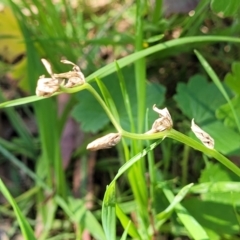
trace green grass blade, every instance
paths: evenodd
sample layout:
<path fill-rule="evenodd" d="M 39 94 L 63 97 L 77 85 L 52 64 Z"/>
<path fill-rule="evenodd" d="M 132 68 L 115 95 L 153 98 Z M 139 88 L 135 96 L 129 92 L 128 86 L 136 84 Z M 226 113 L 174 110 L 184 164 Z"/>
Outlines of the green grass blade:
<path fill-rule="evenodd" d="M 202 144 L 191 138 L 173 129 L 172 129 L 167 133 L 169 133 L 168 136 L 169 137 L 185 144 L 204 153 L 205 154 L 214 158 L 231 170 L 233 172 L 239 176 L 240 176 L 240 168 L 234 164 L 234 163 L 218 152 L 214 149 L 210 149 L 206 147 Z"/>
<path fill-rule="evenodd" d="M 135 66 L 135 76 L 136 88 L 138 107 L 138 118 L 137 128 L 138 132 L 142 132 L 144 124 L 146 97 L 146 63 L 144 58 L 141 58 L 136 60 L 134 64 Z M 135 45 L 135 52 L 141 51 L 143 48 L 143 14 L 145 1 L 143 0 L 137 0 L 136 3 L 136 18 Z"/>
<path fill-rule="evenodd" d="M 122 240 L 126 240 L 127 239 L 128 231 L 129 228 L 131 224 L 130 220 L 129 222 L 123 233 L 121 238 L 119 239 Z"/>
<path fill-rule="evenodd" d="M 156 45 L 140 51 L 132 54 L 121 59 L 118 62 L 120 68 L 124 67 L 136 61 L 137 60 L 152 54 L 156 52 L 175 47 L 187 44 L 192 44 L 214 42 L 225 42 L 240 43 L 240 39 L 239 38 L 220 36 L 197 36 L 195 37 L 188 37 L 177 39 L 172 40 L 162 43 Z M 96 77 L 102 78 L 116 71 L 115 63 L 113 62 L 96 71 L 87 77 L 86 80 L 90 82 L 91 81 L 95 80 Z M 20 105 L 44 99 L 43 97 L 31 96 L 28 97 L 3 103 L 0 104 L 0 108 Z M 80 91 L 84 89 L 84 85 L 80 86 L 65 91 L 69 93 L 74 93 Z"/>
<path fill-rule="evenodd" d="M 193 239 L 198 240 L 209 240 L 209 238 L 206 232 L 201 225 L 197 222 L 195 218 L 192 217 L 182 205 L 178 203 L 179 204 L 175 205 L 175 211 L 178 217 L 185 227 L 192 237 Z M 174 201 L 174 196 L 172 192 L 168 189 L 164 188 L 163 191 L 165 195 L 170 203 Z"/>
<path fill-rule="evenodd" d="M 114 117 L 118 122 L 120 121 L 118 112 L 116 106 L 110 93 L 104 84 L 100 79 L 96 78 L 96 83 L 97 81 L 98 86 L 100 89 L 106 104 L 111 111 Z"/>
<path fill-rule="evenodd" d="M 157 52 L 160 51 L 168 49 L 174 47 L 191 44 L 198 44 L 214 42 L 225 42 L 240 43 L 240 39 L 238 38 L 233 37 L 217 36 L 195 36 L 193 37 L 188 37 L 177 39 L 170 40 L 137 52 L 118 60 L 119 67 L 122 68 L 136 61 L 137 60 Z M 102 78 L 114 72 L 115 70 L 115 63 L 111 63 L 106 66 L 96 71 L 90 75 L 85 79 L 88 81 L 92 81 L 97 77 Z"/>
<path fill-rule="evenodd" d="M 91 233 L 94 238 L 94 239 L 101 240 L 105 240 L 106 238 L 102 227 L 95 217 L 92 212 L 88 211 L 86 212 L 85 221 L 85 225 L 87 230 Z"/>
<path fill-rule="evenodd" d="M 127 233 L 133 238 L 141 239 L 141 238 L 136 228 L 133 224 L 131 220 L 123 211 L 117 203 L 116 206 L 116 213 L 118 218 L 122 225 L 125 230 L 127 230 Z"/>
<path fill-rule="evenodd" d="M 237 116 L 236 112 L 228 95 L 221 82 L 216 74 L 212 68 L 203 56 L 196 50 L 194 50 L 194 51 L 198 58 L 200 62 L 212 80 L 218 88 L 219 90 L 222 94 L 228 103 L 231 109 L 236 123 L 238 127 L 239 133 L 240 131 L 240 122 Z"/>
<path fill-rule="evenodd" d="M 195 149 L 204 153 L 205 154 L 210 156 L 214 158 L 231 170 L 233 172 L 239 176 L 240 176 L 240 168 L 234 164 L 234 163 L 218 152 L 214 149 L 210 149 L 206 147 L 202 144 L 191 138 L 173 129 L 170 129 L 172 130 L 151 134 L 152 135 L 130 133 L 125 131 L 122 131 L 122 136 L 125 137 L 136 139 L 145 139 L 143 140 L 157 139 L 167 137 L 171 138 L 175 140 L 183 143 Z"/>
<path fill-rule="evenodd" d="M 146 156 L 149 151 L 151 151 L 162 142 L 162 139 L 158 140 L 152 144 L 136 155 L 128 161 L 119 169 L 117 174 L 115 176 L 113 180 L 114 181 L 115 181 L 124 173 L 128 171 L 126 170 L 129 170 L 134 164 L 145 156 Z"/>
<path fill-rule="evenodd" d="M 115 240 L 116 238 L 116 213 L 115 206 L 116 202 L 115 195 L 115 181 L 113 181 L 108 187 L 107 185 L 106 193 L 105 191 L 102 207 L 102 223 L 103 227 L 106 237 L 107 240 Z"/>
<path fill-rule="evenodd" d="M 131 132 L 135 132 L 135 126 L 132 111 L 131 104 L 127 89 L 124 77 L 119 66 L 117 61 L 115 62 L 118 76 L 120 87 L 122 94 L 125 107 L 127 112 L 131 127 Z"/>
<path fill-rule="evenodd" d="M 192 183 L 190 184 L 189 184 L 182 188 L 179 192 L 170 203 L 170 204 L 165 210 L 158 214 L 157 213 L 157 218 L 160 220 L 164 220 L 164 221 L 168 219 L 171 215 L 173 211 L 174 210 L 176 205 L 182 201 L 182 200 L 186 195 L 189 191 L 190 189 L 193 185 L 193 183 Z"/>
<path fill-rule="evenodd" d="M 2 181 L 1 179 L 0 182 L 0 189 L 5 198 L 6 198 L 13 208 L 22 232 L 24 239 L 28 240 L 32 240 L 36 239 L 34 235 L 34 233 L 26 219 L 16 203 L 14 199 L 11 195 L 10 193 Z"/>
<path fill-rule="evenodd" d="M 12 107 L 25 104 L 29 103 L 34 102 L 45 99 L 44 97 L 32 96 L 28 96 L 30 97 L 26 97 L 22 98 L 9 101 L 0 103 L 0 108 Z"/>

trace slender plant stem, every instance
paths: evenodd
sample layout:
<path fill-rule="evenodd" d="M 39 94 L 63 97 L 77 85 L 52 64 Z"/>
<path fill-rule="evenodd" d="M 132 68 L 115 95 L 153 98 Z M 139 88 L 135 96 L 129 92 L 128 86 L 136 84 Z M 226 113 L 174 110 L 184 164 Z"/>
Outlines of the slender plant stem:
<path fill-rule="evenodd" d="M 108 116 L 112 123 L 119 133 L 123 132 L 121 127 L 116 120 L 104 102 L 94 88 L 89 84 L 85 83 L 86 87 L 85 88 L 90 92 L 91 92 L 96 99 L 102 107 Z"/>
<path fill-rule="evenodd" d="M 132 139 L 145 140 L 157 139 L 162 138 L 168 137 L 183 143 L 208 155 L 215 158 L 216 159 L 232 171 L 239 176 L 240 176 L 240 169 L 233 163 L 228 159 L 214 149 L 209 149 L 202 144 L 187 136 L 173 129 L 164 131 L 162 132 L 151 134 L 143 134 L 131 133 L 122 129 L 118 122 L 117 122 L 112 114 L 109 110 L 104 102 L 96 91 L 92 86 L 87 83 L 83 85 L 81 90 L 86 89 L 92 93 L 99 103 L 103 108 L 110 119 L 112 123 L 119 133 L 124 137 Z"/>
<path fill-rule="evenodd" d="M 155 0 L 155 4 L 153 14 L 152 22 L 157 25 L 157 23 L 160 19 L 162 15 L 162 4 L 163 0 Z"/>
<path fill-rule="evenodd" d="M 184 145 L 183 155 L 182 164 L 182 186 L 186 185 L 187 183 L 188 171 L 188 167 L 189 151 L 190 149 L 188 145 Z"/>
<path fill-rule="evenodd" d="M 141 132 L 143 130 L 143 126 L 145 114 L 146 84 L 146 71 L 145 73 L 146 65 L 145 60 L 146 59 L 142 58 L 135 61 L 135 69 L 136 89 L 138 105 L 138 122 L 137 129 L 138 127 L 138 132 Z M 136 23 L 136 30 L 135 37 L 136 41 L 135 42 L 135 51 L 137 52 L 142 50 L 143 48 L 143 28 L 142 11 L 144 4 L 144 0 L 137 0 L 137 4 Z"/>

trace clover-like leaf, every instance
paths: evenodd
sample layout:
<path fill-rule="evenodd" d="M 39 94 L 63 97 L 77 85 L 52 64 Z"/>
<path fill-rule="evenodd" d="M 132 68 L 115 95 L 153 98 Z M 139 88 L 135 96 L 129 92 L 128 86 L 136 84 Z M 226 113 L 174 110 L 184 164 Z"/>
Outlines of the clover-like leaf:
<path fill-rule="evenodd" d="M 228 127 L 235 129 L 233 130 L 237 129 L 237 125 L 235 119 L 233 115 L 233 113 L 228 103 L 226 103 L 219 107 L 216 111 L 216 117 L 221 120 L 223 120 L 224 124 Z M 240 119 L 240 96 L 234 97 L 231 101 L 235 111 L 238 119 Z"/>
<path fill-rule="evenodd" d="M 222 121 L 218 120 L 215 115 L 215 111 L 222 105 L 226 103 L 226 101 L 217 88 L 214 83 L 208 82 L 204 77 L 200 75 L 196 75 L 190 79 L 188 83 L 179 83 L 177 87 L 177 93 L 174 97 L 179 107 L 183 113 L 190 119 L 194 118 L 197 119 L 198 123 L 204 131 L 206 131 L 215 141 L 215 149 L 225 154 L 231 154 L 235 153 L 239 151 L 239 147 L 240 137 L 235 131 L 225 126 Z"/>
<path fill-rule="evenodd" d="M 232 65 L 232 73 L 229 73 L 226 75 L 224 80 L 227 86 L 235 93 L 240 95 L 240 62 L 234 62 Z"/>
<path fill-rule="evenodd" d="M 205 77 L 201 75 L 196 75 L 189 79 L 189 83 L 179 83 L 177 86 L 177 93 L 174 97 L 178 105 L 183 113 L 191 119 L 194 118 L 193 117 L 199 121 L 197 122 L 202 124 L 203 122 L 211 120 L 215 120 L 215 110 L 220 106 L 226 102 L 226 101 L 215 85 L 212 83 L 207 81 Z"/>

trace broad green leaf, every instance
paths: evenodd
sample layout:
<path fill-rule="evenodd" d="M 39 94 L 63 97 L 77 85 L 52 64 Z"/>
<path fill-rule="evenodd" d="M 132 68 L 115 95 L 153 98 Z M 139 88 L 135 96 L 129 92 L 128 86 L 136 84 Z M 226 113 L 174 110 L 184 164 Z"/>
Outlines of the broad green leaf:
<path fill-rule="evenodd" d="M 209 182 L 209 181 L 213 183 L 215 182 L 224 181 L 239 181 L 239 177 L 237 176 L 222 165 L 217 163 L 209 163 L 205 166 L 207 167 L 203 170 L 202 169 L 201 175 L 199 179 L 199 182 L 202 183 Z"/>
<path fill-rule="evenodd" d="M 28 240 L 32 240 L 36 239 L 34 235 L 34 233 L 29 224 L 27 221 L 26 217 L 23 214 L 16 203 L 14 199 L 11 195 L 10 193 L 2 181 L 0 179 L 0 190 L 4 196 L 6 198 L 13 208 L 16 216 L 23 235 L 24 239 Z"/>
<path fill-rule="evenodd" d="M 97 100 L 92 96 L 90 92 L 84 91 L 77 93 L 78 104 L 74 107 L 72 114 L 75 119 L 79 122 L 81 123 L 81 128 L 86 132 L 91 132 L 95 133 L 97 132 L 109 123 L 109 120 L 106 114 L 101 107 Z"/>
<path fill-rule="evenodd" d="M 94 133 L 104 128 L 109 122 L 108 118 L 104 111 L 96 100 L 89 92 L 84 91 L 80 92 L 76 95 L 79 102 L 73 110 L 72 114 L 77 121 L 81 123 L 82 129 L 87 132 L 89 131 Z M 102 81 L 108 90 L 110 92 L 115 104 L 118 111 L 122 127 L 126 130 L 130 130 L 131 128 L 127 111 L 123 103 L 123 99 L 119 82 L 116 74 L 112 74 L 109 76 L 105 77 Z M 133 68 L 127 67 L 129 68 L 122 69 L 122 71 L 126 81 L 126 88 L 129 96 L 133 117 L 135 124 L 137 123 L 137 105 L 134 76 Z M 161 105 L 164 100 L 165 88 L 159 84 L 151 83 L 147 83 L 147 90 L 146 107 L 152 109 L 153 104 Z M 149 116 L 149 122 L 153 123 L 157 116 L 153 111 L 150 111 Z M 99 92 L 95 84 L 91 85 L 100 93 Z"/>
<path fill-rule="evenodd" d="M 240 96 L 240 62 L 234 62 L 232 65 L 232 73 L 229 73 L 226 75 L 224 80 L 226 84 L 231 90 L 237 94 L 239 94 Z"/>
<path fill-rule="evenodd" d="M 237 130 L 237 125 L 231 109 L 229 105 L 230 104 L 225 104 L 221 106 L 216 110 L 216 117 L 221 120 L 222 120 L 225 125 L 230 128 L 232 128 L 235 130 Z M 238 119 L 240 119 L 240 96 L 237 96 L 231 100 L 232 105 L 234 108 L 236 112 Z"/>
<path fill-rule="evenodd" d="M 216 12 L 217 13 L 222 13 L 225 17 L 229 16 L 233 16 L 239 9 L 240 3 L 239 5 L 239 0 L 227 0 L 229 1 L 223 0 L 212 0 L 211 2 L 211 6 L 212 10 Z"/>
<path fill-rule="evenodd" d="M 215 121 L 215 109 L 225 103 L 226 103 L 225 99 L 214 84 L 207 81 L 205 77 L 201 75 L 196 75 L 189 79 L 188 84 L 184 83 L 179 83 L 177 86 L 177 93 L 174 97 L 178 105 L 183 113 L 191 119 L 194 118 L 197 123 L 200 124 L 204 122 Z"/>
<path fill-rule="evenodd" d="M 194 118 L 196 123 L 205 131 L 211 135 L 215 141 L 215 149 L 225 154 L 233 153 L 239 149 L 239 144 L 240 136 L 236 132 L 231 129 L 227 128 L 222 122 L 216 119 L 215 114 L 215 110 L 222 105 L 226 103 L 226 101 L 222 95 L 214 84 L 215 83 L 208 82 L 204 77 L 200 75 L 196 75 L 190 79 L 188 83 L 179 83 L 177 87 L 177 93 L 174 97 L 178 105 L 183 113 L 190 119 Z M 190 120 L 189 122 L 189 129 L 190 127 Z"/>
<path fill-rule="evenodd" d="M 236 111 L 234 108 L 230 99 L 230 95 L 228 93 L 217 75 L 213 69 L 204 57 L 196 50 L 194 50 L 194 51 L 200 62 L 209 76 L 216 86 L 221 93 L 224 97 L 226 101 L 229 105 L 231 109 L 233 115 L 237 126 L 238 128 L 239 134 L 240 132 L 240 121 L 238 117 L 237 116 Z"/>
<path fill-rule="evenodd" d="M 182 203 L 183 205 L 188 211 L 201 225 L 204 229 L 209 230 L 215 232 L 216 235 L 222 237 L 221 240 L 222 239 L 224 234 L 235 234 L 239 233 L 239 228 L 235 214 L 233 210 L 233 206 L 229 204 L 225 204 L 217 202 L 209 201 L 203 201 L 198 197 L 193 198 L 185 199 Z"/>

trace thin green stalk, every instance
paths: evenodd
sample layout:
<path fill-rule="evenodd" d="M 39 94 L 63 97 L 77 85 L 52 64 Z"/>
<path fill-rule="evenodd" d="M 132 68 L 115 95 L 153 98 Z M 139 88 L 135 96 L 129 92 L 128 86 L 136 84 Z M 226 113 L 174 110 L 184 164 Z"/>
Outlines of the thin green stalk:
<path fill-rule="evenodd" d="M 181 164 L 182 166 L 182 186 L 186 185 L 187 184 L 188 172 L 188 167 L 189 153 L 190 149 L 188 145 L 184 145 L 183 156 Z"/>
<path fill-rule="evenodd" d="M 143 130 L 143 126 L 145 114 L 145 109 L 146 89 L 146 66 L 145 59 L 141 58 L 136 61 L 135 62 L 135 69 L 136 89 L 138 105 L 138 125 L 137 123 L 138 132 L 140 132 Z M 137 0 L 136 24 L 135 43 L 135 52 L 141 51 L 143 48 L 143 24 L 142 13 L 145 0 Z"/>
<path fill-rule="evenodd" d="M 131 132 L 135 132 L 135 127 L 134 120 L 132 112 L 131 102 L 130 101 L 129 94 L 128 94 L 126 85 L 125 80 L 117 61 L 115 62 L 118 76 L 119 80 L 119 82 L 121 90 L 124 103 L 128 116 L 131 127 Z"/>
<path fill-rule="evenodd" d="M 156 45 L 143 50 L 139 52 L 136 52 L 117 61 L 120 68 L 122 68 L 132 63 L 138 59 L 142 58 L 157 52 L 174 47 L 184 45 L 201 43 L 201 44 L 209 42 L 223 42 L 240 43 L 240 39 L 235 37 L 215 36 L 196 36 L 192 37 L 186 37 L 172 40 L 162 43 Z M 107 76 L 116 71 L 115 62 L 113 62 L 96 71 L 87 77 L 86 76 L 86 81 L 89 82 L 94 81 L 96 77 L 101 78 Z M 45 99 L 45 97 L 31 96 L 26 98 L 17 99 L 2 103 L 0 103 L 0 108 L 4 108 L 9 107 L 16 106 L 33 102 Z M 63 92 L 69 93 L 75 93 L 85 89 L 85 85 L 81 85 L 70 89 L 62 88 L 62 92 L 59 92 L 52 95 L 53 96 L 60 94 Z"/>
<path fill-rule="evenodd" d="M 210 149 L 206 147 L 202 144 L 187 136 L 173 129 L 166 131 L 149 135 L 147 134 L 137 134 L 131 133 L 124 131 L 122 131 L 122 136 L 127 137 L 133 139 L 145 139 L 143 140 L 150 139 L 156 139 L 161 138 L 168 137 L 183 143 L 191 147 L 204 153 L 205 154 L 210 156 L 214 158 L 220 162 L 228 168 L 233 172 L 239 176 L 240 176 L 240 168 L 239 168 L 233 163 L 228 159 L 214 149 Z"/>
<path fill-rule="evenodd" d="M 152 20 L 153 24 L 157 25 L 158 21 L 160 21 L 160 19 L 162 15 L 162 5 L 163 1 L 161 0 L 155 0 L 155 4 L 153 12 L 153 16 Z"/>
<path fill-rule="evenodd" d="M 87 84 L 83 84 L 85 85 L 85 89 L 86 89 L 93 94 L 93 95 L 102 107 L 108 116 L 112 123 L 119 133 L 123 132 L 121 127 L 112 114 L 104 102 L 94 88 L 90 85 L 86 83 Z"/>

